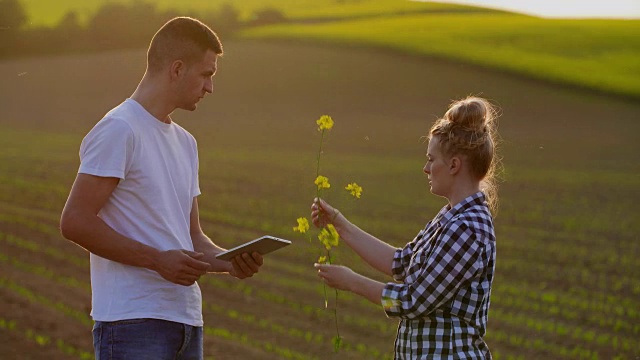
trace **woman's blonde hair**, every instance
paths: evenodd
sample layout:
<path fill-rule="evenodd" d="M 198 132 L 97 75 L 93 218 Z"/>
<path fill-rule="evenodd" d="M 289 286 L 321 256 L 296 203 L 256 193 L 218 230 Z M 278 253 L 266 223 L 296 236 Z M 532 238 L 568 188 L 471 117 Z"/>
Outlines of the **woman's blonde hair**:
<path fill-rule="evenodd" d="M 487 100 L 479 97 L 472 96 L 453 102 L 443 117 L 437 120 L 431 129 L 429 138 L 437 135 L 443 154 L 447 156 L 462 155 L 466 157 L 471 165 L 471 172 L 481 183 L 481 190 L 485 193 L 490 209 L 495 212 L 497 211 L 498 198 L 497 187 L 497 174 L 500 167 L 500 160 L 497 154 L 497 108 Z"/>

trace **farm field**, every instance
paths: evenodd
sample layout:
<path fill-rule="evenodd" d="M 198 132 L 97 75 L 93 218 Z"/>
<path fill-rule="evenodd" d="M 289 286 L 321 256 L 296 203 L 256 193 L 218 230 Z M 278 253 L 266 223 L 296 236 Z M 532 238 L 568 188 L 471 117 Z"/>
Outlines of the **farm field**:
<path fill-rule="evenodd" d="M 461 64 L 373 50 L 264 41 L 227 41 L 212 95 L 204 100 L 195 113 L 178 112 L 174 119 L 196 136 L 200 151 L 201 215 L 205 231 L 219 244 L 229 247 L 266 233 L 294 240 L 294 245 L 268 256 L 262 272 L 246 282 L 210 274 L 200 282 L 205 304 L 205 355 L 210 359 L 391 359 L 396 320 L 386 318 L 380 308 L 341 292 L 337 311 L 345 348 L 335 355 L 330 344 L 335 331 L 331 312 L 323 309 L 323 289 L 312 268 L 320 247 L 291 231 L 297 217 L 307 216 L 314 193 L 315 161 L 318 140 L 315 119 L 329 113 L 336 122 L 326 144 L 322 170 L 335 185 L 356 181 L 364 187 L 362 199 L 350 202 L 337 186 L 327 197 L 359 226 L 399 247 L 412 238 L 445 202 L 429 194 L 422 168 L 426 146 L 420 139 L 452 100 L 474 93 L 494 100 L 502 109 L 500 124 L 505 171 L 497 220 L 498 258 L 486 339 L 496 359 L 636 359 L 640 354 L 640 231 L 637 188 L 640 184 L 639 103 L 547 84 Z M 144 70 L 144 50 L 6 61 L 0 64 L 3 79 L 0 94 L 0 353 L 16 359 L 44 358 L 53 359 L 92 358 L 88 254 L 58 235 L 58 218 L 78 166 L 78 148 L 84 135 L 102 115 L 132 92 Z M 384 281 L 344 248 L 338 248 L 337 261 Z"/>
<path fill-rule="evenodd" d="M 155 0 L 146 2 L 155 4 L 161 9 L 176 9 L 182 11 L 190 11 L 202 14 L 216 10 L 225 5 L 231 5 L 238 10 L 241 19 L 245 20 L 254 15 L 256 11 L 267 9 L 276 9 L 289 19 L 298 20 L 327 18 L 328 19 L 387 15 L 399 13 L 454 11 L 496 11 L 463 5 L 439 3 L 425 3 L 402 0 L 348 0 L 344 1 L 326 0 L 244 0 L 240 2 L 224 1 L 196 0 L 178 3 L 170 0 Z M 91 1 L 75 0 L 60 0 L 53 3 L 47 0 L 22 0 L 28 15 L 32 19 L 31 26 L 55 26 L 68 11 L 74 11 L 85 21 L 91 17 L 102 5 L 109 3 L 121 3 L 128 4 L 135 3 L 135 0 L 95 0 Z"/>
<path fill-rule="evenodd" d="M 283 39 L 337 43 L 349 46 L 372 46 L 415 55 L 435 57 L 467 63 L 522 75 L 529 77 L 627 97 L 636 100 L 640 97 L 640 20 L 608 20 L 596 19 L 578 20 L 546 19 L 483 8 L 441 3 L 428 3 L 400 0 L 335 1 L 329 0 L 312 1 L 244 0 L 240 2 L 229 3 L 244 21 L 254 18 L 257 12 L 267 9 L 278 11 L 287 19 L 285 23 L 246 28 L 237 36 L 247 39 Z M 25 0 L 24 4 L 29 15 L 31 27 L 57 24 L 68 11 L 76 11 L 82 21 L 87 22 L 100 7 L 111 1 L 91 1 L 66 0 L 54 3 L 41 0 Z M 158 0 L 150 2 L 160 9 L 174 9 L 189 14 L 201 14 L 205 16 L 219 10 L 224 3 L 199 0 L 177 4 L 171 1 Z"/>
<path fill-rule="evenodd" d="M 547 19 L 509 13 L 462 12 L 452 10 L 444 12 L 430 12 L 374 17 L 314 24 L 282 24 L 248 29 L 242 32 L 242 37 L 254 39 L 274 38 L 281 39 L 313 40 L 355 46 L 367 45 L 416 55 L 438 57 L 510 72 L 537 79 L 576 86 L 640 99 L 640 63 L 636 60 L 640 55 L 640 20 L 623 21 L 613 20 L 569 20 Z"/>

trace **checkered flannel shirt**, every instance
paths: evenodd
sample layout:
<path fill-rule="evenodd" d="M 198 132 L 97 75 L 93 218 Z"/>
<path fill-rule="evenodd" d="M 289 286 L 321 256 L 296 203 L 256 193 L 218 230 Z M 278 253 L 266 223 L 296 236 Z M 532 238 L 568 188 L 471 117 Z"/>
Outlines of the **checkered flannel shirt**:
<path fill-rule="evenodd" d="M 409 244 L 395 252 L 392 269 L 394 279 L 400 283 L 387 283 L 382 294 L 382 303 L 387 316 L 400 318 L 395 345 L 395 359 L 490 359 L 491 355 L 483 337 L 486 332 L 491 287 L 495 266 L 495 237 L 492 218 L 483 193 L 478 192 L 451 208 L 445 206 Z"/>

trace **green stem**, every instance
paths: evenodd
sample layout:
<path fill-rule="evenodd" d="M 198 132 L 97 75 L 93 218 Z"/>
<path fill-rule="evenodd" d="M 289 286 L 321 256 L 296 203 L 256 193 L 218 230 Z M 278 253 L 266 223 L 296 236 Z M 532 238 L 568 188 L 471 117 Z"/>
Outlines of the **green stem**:
<path fill-rule="evenodd" d="M 317 157 L 316 177 L 316 180 L 319 175 L 320 164 L 320 160 L 322 152 L 323 139 L 324 137 L 325 129 L 323 129 L 321 133 L 321 137 L 319 149 Z M 321 194 L 320 187 L 316 185 L 316 190 L 317 190 L 316 194 L 316 198 L 320 199 L 320 192 Z"/>
<path fill-rule="evenodd" d="M 338 298 L 338 291 L 339 290 L 335 289 L 335 306 L 333 310 L 334 314 L 338 345 L 334 345 L 336 351 L 338 351 L 339 346 L 341 339 L 339 331 L 337 314 Z M 316 178 L 320 175 L 320 157 L 321 159 L 323 141 L 324 137 L 325 129 L 322 129 L 319 149 L 317 157 Z M 325 303 L 325 309 L 329 308 L 328 307 L 328 299 L 327 294 L 326 285 L 323 281 L 323 287 Z M 330 249 L 327 249 L 327 260 L 330 265 L 331 263 L 331 258 Z M 320 199 L 320 187 L 317 186 L 316 194 L 316 198 Z"/>
<path fill-rule="evenodd" d="M 319 176 L 320 163 L 320 159 L 322 151 L 323 140 L 325 131 L 325 129 L 323 129 L 321 133 L 321 136 L 319 149 L 317 158 L 317 162 L 316 177 Z M 319 192 L 319 189 L 318 190 Z"/>
<path fill-rule="evenodd" d="M 339 290 L 335 289 L 335 299 L 334 316 L 336 329 L 337 337 L 339 338 L 341 337 L 340 334 L 339 330 L 337 313 L 338 301 L 338 291 Z"/>
<path fill-rule="evenodd" d="M 326 129 L 322 129 L 320 143 L 319 149 L 317 157 L 316 178 L 319 176 L 320 162 L 320 157 L 321 159 L 323 141 L 325 130 Z M 323 281 L 323 287 L 325 303 L 325 309 L 329 308 L 328 307 L 328 300 L 326 288 L 326 285 Z M 316 186 L 317 190 L 316 194 L 316 198 L 320 199 L 320 187 Z"/>
<path fill-rule="evenodd" d="M 334 315 L 336 329 L 336 333 L 339 340 L 340 334 L 339 330 L 337 313 L 338 303 L 338 290 L 334 288 L 335 292 L 335 298 Z M 331 258 L 330 249 L 327 249 L 327 257 L 329 264 L 332 264 Z M 326 291 L 325 293 L 325 300 L 326 298 Z"/>

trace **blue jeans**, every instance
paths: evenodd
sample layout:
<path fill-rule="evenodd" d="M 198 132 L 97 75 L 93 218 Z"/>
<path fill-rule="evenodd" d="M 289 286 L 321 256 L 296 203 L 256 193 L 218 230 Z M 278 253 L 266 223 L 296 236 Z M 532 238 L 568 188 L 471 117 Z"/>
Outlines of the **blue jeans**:
<path fill-rule="evenodd" d="M 169 321 L 154 319 L 131 319 L 112 322 L 104 322 L 96 321 L 93 328 L 93 340 L 96 360 L 203 360 L 203 334 L 202 327 L 196 327 Z"/>

